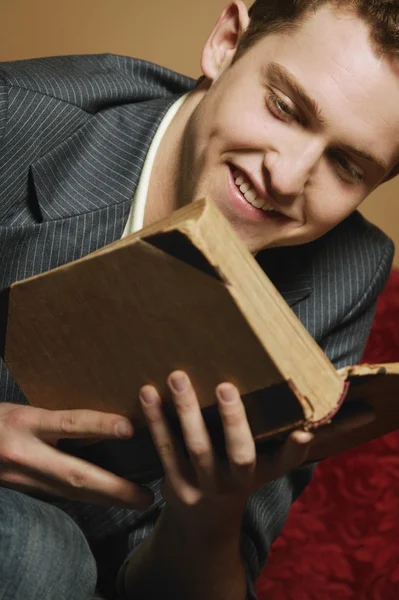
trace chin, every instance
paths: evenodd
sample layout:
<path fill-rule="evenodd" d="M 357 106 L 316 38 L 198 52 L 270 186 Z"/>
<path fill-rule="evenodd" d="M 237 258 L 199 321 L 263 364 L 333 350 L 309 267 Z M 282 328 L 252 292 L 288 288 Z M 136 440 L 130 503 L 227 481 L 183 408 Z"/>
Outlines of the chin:
<path fill-rule="evenodd" d="M 246 239 L 242 240 L 247 248 L 251 254 L 255 256 L 258 252 L 267 248 L 271 247 L 269 244 L 259 243 L 259 241 L 251 240 L 244 240 Z"/>

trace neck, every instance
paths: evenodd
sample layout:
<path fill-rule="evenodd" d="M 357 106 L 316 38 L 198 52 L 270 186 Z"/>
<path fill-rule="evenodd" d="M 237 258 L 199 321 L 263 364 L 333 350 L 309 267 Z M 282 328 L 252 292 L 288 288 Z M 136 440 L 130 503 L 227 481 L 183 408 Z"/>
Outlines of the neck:
<path fill-rule="evenodd" d="M 201 84 L 191 91 L 164 134 L 156 154 L 149 184 L 144 220 L 145 227 L 169 215 L 188 201 L 182 197 L 180 193 L 180 176 L 184 167 L 184 136 L 187 124 L 193 112 L 205 93 L 205 86 Z"/>

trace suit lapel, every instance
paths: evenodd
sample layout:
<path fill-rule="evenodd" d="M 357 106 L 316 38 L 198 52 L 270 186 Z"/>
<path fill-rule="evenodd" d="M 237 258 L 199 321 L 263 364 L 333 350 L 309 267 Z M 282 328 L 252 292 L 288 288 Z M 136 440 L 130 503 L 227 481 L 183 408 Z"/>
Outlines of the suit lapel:
<path fill-rule="evenodd" d="M 37 211 L 40 221 L 48 221 L 67 218 L 95 211 L 130 200 L 134 195 L 149 146 L 162 119 L 169 106 L 176 100 L 177 96 L 171 96 L 146 102 L 112 107 L 93 116 L 77 131 L 31 164 L 29 177 L 31 182 L 29 200 L 31 207 Z"/>

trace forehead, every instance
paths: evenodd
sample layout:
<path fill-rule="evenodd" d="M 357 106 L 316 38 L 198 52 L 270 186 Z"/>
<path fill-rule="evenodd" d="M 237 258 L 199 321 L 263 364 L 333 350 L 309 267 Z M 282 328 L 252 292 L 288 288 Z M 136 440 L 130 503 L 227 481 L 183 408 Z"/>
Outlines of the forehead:
<path fill-rule="evenodd" d="M 370 32 L 366 23 L 352 13 L 338 10 L 326 5 L 306 18 L 303 24 L 293 30 L 268 35 L 252 48 L 254 62 L 265 67 L 272 61 L 279 63 L 289 70 L 321 108 L 327 125 L 331 127 L 331 134 L 342 136 L 357 138 L 381 154 L 390 163 L 399 157 L 399 59 L 376 55 L 370 40 Z"/>

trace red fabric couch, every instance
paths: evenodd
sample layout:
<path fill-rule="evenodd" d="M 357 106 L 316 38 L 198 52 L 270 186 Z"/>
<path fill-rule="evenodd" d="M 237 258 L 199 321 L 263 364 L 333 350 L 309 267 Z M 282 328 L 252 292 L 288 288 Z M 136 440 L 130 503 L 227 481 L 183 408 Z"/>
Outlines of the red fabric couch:
<path fill-rule="evenodd" d="M 399 600 L 399 431 L 323 462 L 318 466 L 314 479 L 300 499 L 295 504 L 282 534 L 272 548 L 267 566 L 259 579 L 257 586 L 260 600 Z M 376 316 L 364 359 L 368 362 L 399 361 L 399 271 L 393 271 L 387 287 L 380 298 Z"/>

